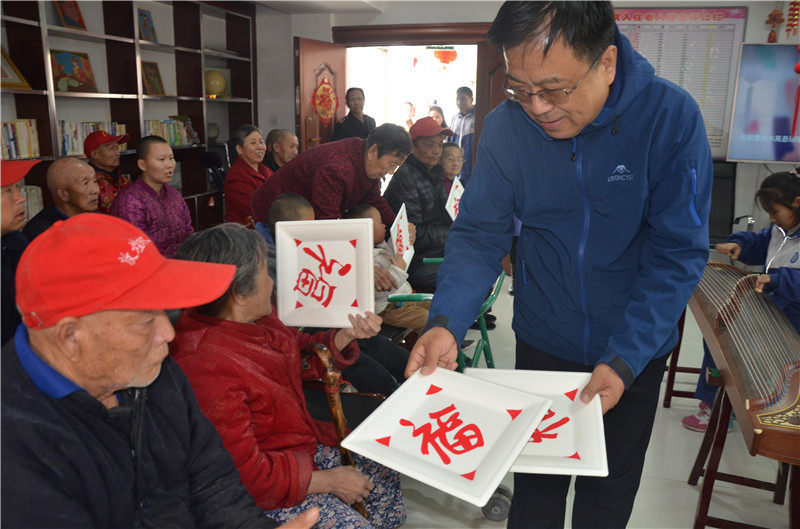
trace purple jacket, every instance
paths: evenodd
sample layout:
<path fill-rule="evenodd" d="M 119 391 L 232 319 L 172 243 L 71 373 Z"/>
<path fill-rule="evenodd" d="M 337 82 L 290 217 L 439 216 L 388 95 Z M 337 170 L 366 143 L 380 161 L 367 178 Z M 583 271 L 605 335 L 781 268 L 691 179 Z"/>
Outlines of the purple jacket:
<path fill-rule="evenodd" d="M 141 177 L 122 191 L 113 202 L 109 213 L 125 220 L 137 227 L 150 237 L 161 253 L 168 258 L 173 258 L 184 239 L 193 233 L 193 229 L 189 210 L 180 193 L 170 185 L 164 184 L 159 195 Z"/>

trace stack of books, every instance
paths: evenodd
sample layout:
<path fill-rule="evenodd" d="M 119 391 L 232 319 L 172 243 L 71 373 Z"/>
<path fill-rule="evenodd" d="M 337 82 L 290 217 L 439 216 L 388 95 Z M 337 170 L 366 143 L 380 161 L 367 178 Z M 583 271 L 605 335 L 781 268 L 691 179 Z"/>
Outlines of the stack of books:
<path fill-rule="evenodd" d="M 26 198 L 26 222 L 32 218 L 44 208 L 43 200 L 43 193 L 41 187 L 33 185 L 23 185 L 19 189 Z"/>
<path fill-rule="evenodd" d="M 37 158 L 40 156 L 40 152 L 38 136 L 37 123 L 35 119 L 18 119 L 11 121 L 2 123 L 2 159 L 7 160 Z"/>
<path fill-rule="evenodd" d="M 182 146 L 191 145 L 199 142 L 196 134 L 191 127 L 191 123 L 189 120 L 189 128 L 183 119 L 168 119 L 166 120 L 145 120 L 145 135 L 156 135 L 166 139 L 171 146 Z M 184 118 L 181 116 L 174 116 L 177 118 Z"/>

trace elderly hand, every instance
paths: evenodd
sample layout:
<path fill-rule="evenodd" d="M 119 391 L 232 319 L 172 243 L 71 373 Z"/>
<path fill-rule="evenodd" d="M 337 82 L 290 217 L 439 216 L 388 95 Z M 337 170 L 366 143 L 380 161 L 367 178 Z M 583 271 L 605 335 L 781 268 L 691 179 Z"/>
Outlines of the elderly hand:
<path fill-rule="evenodd" d="M 741 247 L 736 243 L 731 242 L 729 243 L 719 243 L 715 245 L 715 250 L 734 259 L 738 259 L 741 252 Z"/>
<path fill-rule="evenodd" d="M 334 341 L 335 345 L 340 351 L 346 347 L 352 340 L 357 339 L 369 338 L 377 335 L 381 328 L 382 322 L 382 318 L 375 314 L 368 311 L 364 316 L 349 314 L 348 316 L 353 328 L 346 329 L 342 329 L 336 333 Z"/>
<path fill-rule="evenodd" d="M 431 374 L 437 366 L 452 370 L 458 366 L 457 362 L 458 348 L 453 334 L 443 327 L 434 326 L 423 334 L 417 341 L 411 351 L 405 372 L 407 378 L 419 369 L 423 375 Z"/>
<path fill-rule="evenodd" d="M 320 492 L 325 493 L 332 493 L 348 505 L 366 498 L 374 488 L 374 484 L 365 476 L 352 466 L 340 466 L 331 469 L 312 472 L 311 480 L 308 490 L 308 494 L 316 493 Z"/>
<path fill-rule="evenodd" d="M 409 235 L 409 239 L 410 245 L 412 245 L 413 246 L 416 240 L 416 227 L 413 223 L 409 222 L 408 221 Z"/>
<path fill-rule="evenodd" d="M 316 506 L 302 513 L 285 524 L 281 525 L 278 529 L 311 529 L 316 523 L 319 517 L 319 510 Z"/>
<path fill-rule="evenodd" d="M 374 277 L 375 287 L 377 291 L 389 291 L 393 289 L 398 287 L 390 272 L 386 270 L 380 268 L 376 266 L 374 270 Z"/>
<path fill-rule="evenodd" d="M 756 292 L 761 293 L 763 292 L 764 285 L 770 283 L 771 279 L 768 274 L 759 274 L 756 280 L 755 289 Z"/>
<path fill-rule="evenodd" d="M 625 390 L 625 386 L 623 381 L 615 371 L 607 364 L 601 363 L 596 366 L 593 371 L 589 381 L 580 394 L 581 401 L 588 404 L 594 396 L 598 395 L 601 400 L 602 413 L 604 414 L 616 405 Z"/>

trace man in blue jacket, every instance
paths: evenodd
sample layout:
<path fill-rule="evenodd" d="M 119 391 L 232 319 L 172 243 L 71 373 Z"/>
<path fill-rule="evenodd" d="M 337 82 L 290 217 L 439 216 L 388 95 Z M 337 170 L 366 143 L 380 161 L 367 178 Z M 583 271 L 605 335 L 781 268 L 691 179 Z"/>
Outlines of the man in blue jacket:
<path fill-rule="evenodd" d="M 504 52 L 507 67 L 506 100 L 488 115 L 478 146 L 477 162 L 447 242 L 427 332 L 416 343 L 405 374 L 409 375 L 424 365 L 427 373 L 436 365 L 454 369 L 458 344 L 473 320 L 511 245 L 514 215 L 522 222 L 517 248 L 513 328 L 517 337 L 516 368 L 591 372 L 591 379 L 581 392 L 582 401 L 601 398 L 609 469 L 608 478 L 577 477 L 572 527 L 625 527 L 632 509 L 651 432 L 666 358 L 677 341 L 676 323 L 701 276 L 708 256 L 708 216 L 712 178 L 711 155 L 699 107 L 684 90 L 654 75 L 654 69 L 616 28 L 612 6 L 607 2 L 505 2 L 487 35 Z M 563 526 L 570 476 L 516 474 L 508 527 Z"/>

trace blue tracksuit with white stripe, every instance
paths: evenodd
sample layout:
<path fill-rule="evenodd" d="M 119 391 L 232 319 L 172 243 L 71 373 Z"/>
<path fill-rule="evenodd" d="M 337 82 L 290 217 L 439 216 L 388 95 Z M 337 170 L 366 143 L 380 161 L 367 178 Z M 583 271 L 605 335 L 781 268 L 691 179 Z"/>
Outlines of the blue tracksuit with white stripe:
<path fill-rule="evenodd" d="M 432 323 L 448 328 L 459 343 L 471 324 L 510 247 L 514 229 L 513 216 L 522 222 L 517 249 L 513 328 L 520 340 L 554 356 L 586 365 L 609 363 L 629 386 L 649 361 L 669 353 L 677 341 L 676 324 L 701 276 L 709 254 L 708 217 L 712 179 L 712 159 L 702 116 L 696 102 L 683 89 L 654 75 L 654 69 L 617 30 L 617 74 L 604 108 L 593 122 L 572 139 L 560 140 L 549 137 L 515 102 L 505 101 L 487 116 L 480 140 L 471 182 L 463 194 L 459 216 L 451 228 L 431 310 Z"/>

